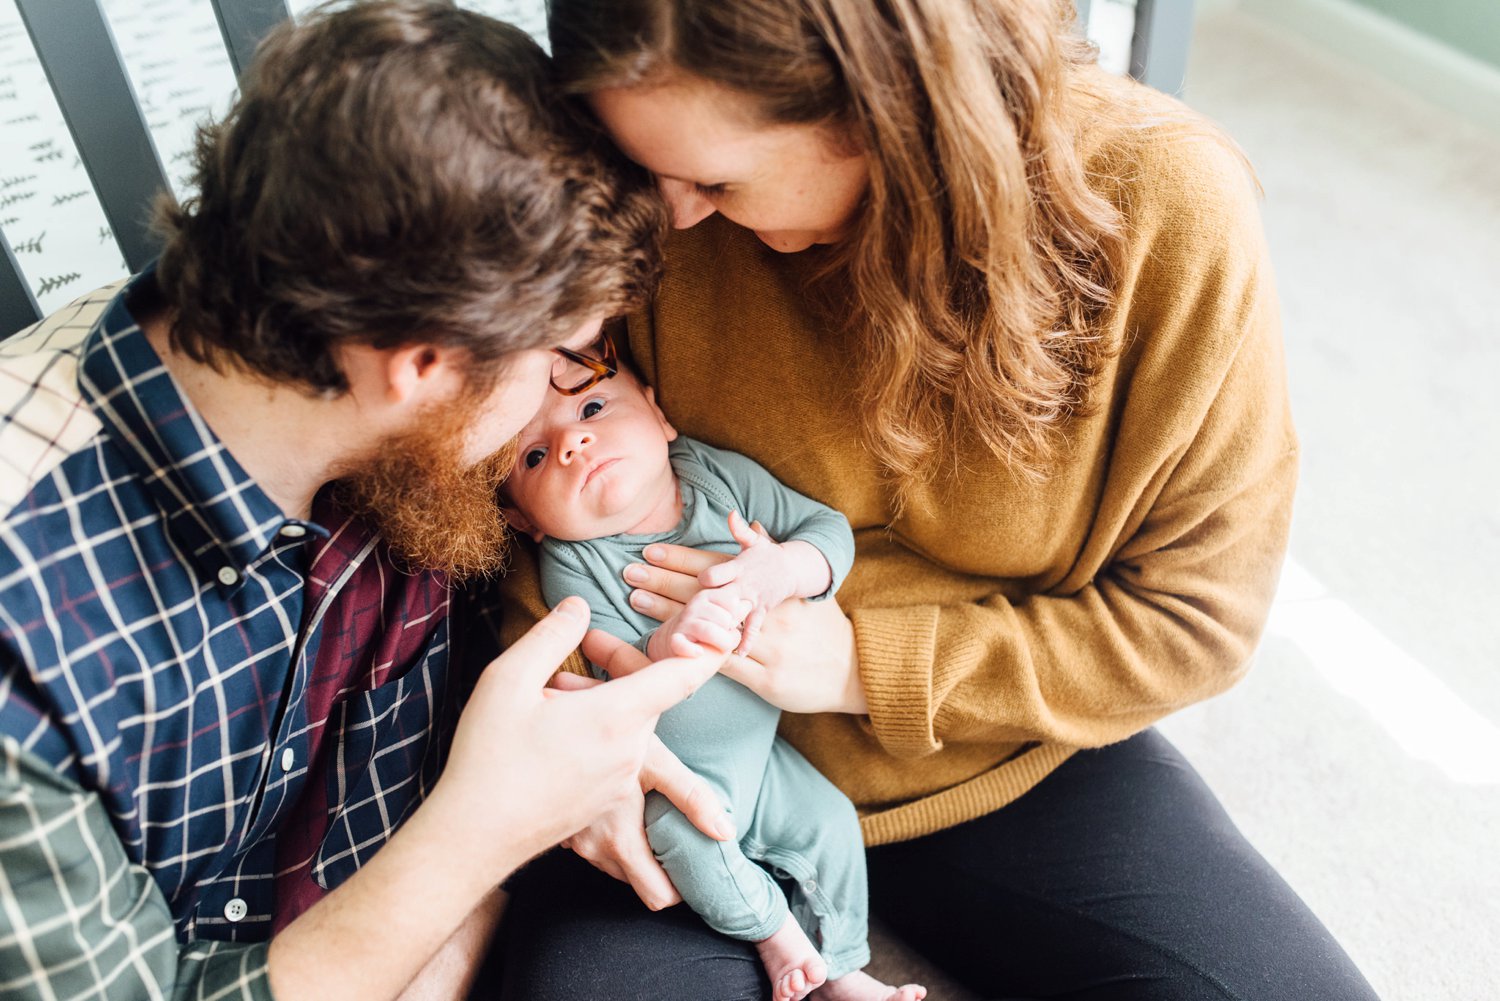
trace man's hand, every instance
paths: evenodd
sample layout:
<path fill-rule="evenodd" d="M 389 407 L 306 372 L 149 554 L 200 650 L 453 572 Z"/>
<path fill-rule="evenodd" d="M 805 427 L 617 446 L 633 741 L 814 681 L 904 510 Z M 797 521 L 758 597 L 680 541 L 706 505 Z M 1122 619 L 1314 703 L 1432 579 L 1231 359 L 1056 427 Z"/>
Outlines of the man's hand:
<path fill-rule="evenodd" d="M 639 778 L 639 795 L 615 807 L 562 843 L 600 870 L 631 885 L 649 909 L 660 910 L 680 902 L 681 897 L 649 847 L 643 821 L 645 792 L 662 792 L 700 830 L 719 841 L 736 838 L 735 828 L 712 789 L 653 735 Z M 617 645 L 622 652 L 618 655 L 638 668 L 649 662 L 638 650 L 596 629 L 585 636 L 584 649 L 610 659 Z M 561 672 L 554 677 L 549 687 L 559 690 L 578 690 L 604 684 L 598 680 Z"/>
<path fill-rule="evenodd" d="M 660 792 L 693 823 L 694 827 L 716 840 L 733 840 L 736 828 L 708 784 L 690 770 L 659 739 L 652 736 L 645 763 L 640 770 L 640 795 L 620 804 L 562 843 L 594 867 L 628 884 L 645 905 L 657 912 L 683 900 L 651 850 L 645 827 L 645 792 Z M 552 686 L 571 691 L 603 682 L 573 674 L 558 674 L 552 681 Z M 612 636 L 593 630 L 583 642 L 587 649 L 595 635 L 607 642 L 620 642 Z M 635 647 L 624 647 L 645 665 L 646 660 Z"/>
<path fill-rule="evenodd" d="M 500 881 L 526 860 L 590 824 L 600 815 L 640 798 L 640 774 L 653 741 L 656 718 L 712 676 L 722 658 L 712 656 L 654 662 L 613 683 L 577 691 L 549 691 L 545 686 L 560 663 L 577 646 L 588 624 L 588 608 L 582 600 L 570 597 L 485 669 L 458 723 L 446 769 L 429 797 L 365 865 L 271 940 L 268 962 L 271 992 L 280 998 L 391 998 L 414 978 Z"/>
<path fill-rule="evenodd" d="M 640 775 L 639 795 L 623 802 L 563 843 L 601 871 L 630 884 L 649 909 L 660 910 L 680 902 L 682 898 L 652 853 L 644 829 L 644 794 L 652 790 L 662 793 L 700 830 L 719 841 L 736 838 L 735 828 L 712 789 L 653 735 Z M 637 649 L 596 629 L 584 638 L 584 654 L 603 667 L 612 664 L 619 673 L 632 673 L 650 662 Z M 561 673 L 552 680 L 553 688 L 573 690 L 605 684 L 596 680 Z"/>
<path fill-rule="evenodd" d="M 473 837 L 476 853 L 508 849 L 506 857 L 497 858 L 497 880 L 512 866 L 593 824 L 599 817 L 639 803 L 641 774 L 655 742 L 653 728 L 660 713 L 688 696 L 714 673 L 723 657 L 663 660 L 614 683 L 569 692 L 546 688 L 547 681 L 582 638 L 589 618 L 586 604 L 570 597 L 486 668 L 458 724 L 448 765 L 432 796 L 452 820 Z"/>

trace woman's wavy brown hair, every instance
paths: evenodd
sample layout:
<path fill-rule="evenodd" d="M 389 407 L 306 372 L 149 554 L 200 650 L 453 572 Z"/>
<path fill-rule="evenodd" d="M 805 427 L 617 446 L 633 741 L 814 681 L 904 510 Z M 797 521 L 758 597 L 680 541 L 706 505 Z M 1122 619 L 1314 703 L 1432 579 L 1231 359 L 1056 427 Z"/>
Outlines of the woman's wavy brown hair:
<path fill-rule="evenodd" d="M 519 29 L 438 0 L 383 0 L 347 6 L 325 5 L 296 24 L 284 23 L 262 43 L 225 120 L 199 129 L 194 166 L 195 194 L 180 205 L 165 195 L 158 206 L 157 225 L 166 240 L 156 275 L 174 315 L 173 347 L 196 359 L 331 393 L 348 387 L 334 348 L 344 341 L 388 347 L 421 342 L 466 349 L 478 384 L 494 377 L 506 353 L 560 343 L 592 316 L 640 307 L 657 279 L 666 213 L 648 175 L 616 152 L 578 100 L 556 90 L 548 57 Z"/>
<path fill-rule="evenodd" d="M 1091 187 L 1082 150 L 1125 126 L 1128 113 L 1107 96 L 1093 48 L 1075 34 L 1073 0 L 550 0 L 552 56 L 572 92 L 656 83 L 686 73 L 749 95 L 765 123 L 829 125 L 859 146 L 870 164 L 870 188 L 854 232 L 832 251 L 836 308 L 848 317 L 870 362 L 861 390 L 867 443 L 898 484 L 929 477 L 974 436 L 1024 476 L 1042 477 L 1056 455 L 1066 418 L 1088 410 L 1095 377 L 1112 349 L 1098 333 L 1124 249 L 1124 223 L 1117 205 Z"/>

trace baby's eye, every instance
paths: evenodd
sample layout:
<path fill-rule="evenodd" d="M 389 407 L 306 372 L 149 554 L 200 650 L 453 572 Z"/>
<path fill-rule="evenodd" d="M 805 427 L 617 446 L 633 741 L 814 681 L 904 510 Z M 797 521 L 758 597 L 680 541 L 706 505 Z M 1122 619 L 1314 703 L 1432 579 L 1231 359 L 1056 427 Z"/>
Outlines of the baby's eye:
<path fill-rule="evenodd" d="M 547 451 L 543 448 L 535 448 L 527 451 L 523 459 L 524 464 L 528 469 L 535 468 L 544 458 Z"/>
<path fill-rule="evenodd" d="M 581 418 L 586 420 L 595 416 L 605 408 L 605 402 L 603 399 L 595 398 L 589 400 L 584 403 L 580 411 Z"/>

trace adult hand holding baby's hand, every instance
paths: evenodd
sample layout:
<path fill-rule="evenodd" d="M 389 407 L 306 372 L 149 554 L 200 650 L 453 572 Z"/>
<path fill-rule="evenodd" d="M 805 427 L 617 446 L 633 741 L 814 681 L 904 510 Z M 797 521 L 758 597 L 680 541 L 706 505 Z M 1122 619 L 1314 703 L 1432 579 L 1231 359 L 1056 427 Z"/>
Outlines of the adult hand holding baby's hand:
<path fill-rule="evenodd" d="M 834 598 L 813 602 L 789 599 L 768 616 L 763 630 L 747 656 L 730 656 L 720 672 L 751 689 L 779 709 L 800 713 L 831 712 L 866 714 L 869 710 L 859 670 L 853 625 Z M 703 589 L 699 576 L 708 569 L 731 559 L 726 554 L 667 544 L 655 544 L 644 551 L 648 564 L 627 569 L 625 578 L 637 588 L 631 594 L 632 606 L 660 621 L 668 621 Z"/>
<path fill-rule="evenodd" d="M 767 612 L 796 594 L 797 585 L 796 556 L 764 534 L 747 525 L 738 512 L 730 512 L 727 526 L 742 551 L 728 561 L 708 567 L 697 576 L 704 589 L 688 603 L 688 609 L 705 596 L 720 607 L 740 612 L 739 640 L 732 650 L 736 655 L 745 656 L 761 631 Z"/>
<path fill-rule="evenodd" d="M 746 686 L 772 705 L 789 712 L 804 713 L 836 712 L 860 715 L 870 712 L 858 666 L 858 656 L 853 624 L 833 597 L 822 601 L 787 601 L 776 607 L 767 618 L 765 628 L 748 656 L 730 656 L 719 673 Z"/>
<path fill-rule="evenodd" d="M 639 821 L 640 774 L 663 760 L 653 731 L 657 717 L 713 676 L 716 658 L 656 662 L 621 682 L 581 691 L 560 692 L 546 687 L 548 679 L 583 636 L 590 616 L 586 604 L 571 597 L 502 653 L 482 674 L 458 723 L 445 771 L 424 809 L 424 816 L 444 818 L 437 826 L 492 857 L 497 880 L 517 864 L 582 829 L 603 814 L 629 804 Z"/>
<path fill-rule="evenodd" d="M 735 590 L 705 588 L 687 600 L 679 610 L 659 626 L 647 644 L 652 660 L 673 656 L 684 657 L 696 656 L 707 651 L 723 653 L 734 649 L 741 641 L 740 624 L 746 616 L 748 607 Z"/>

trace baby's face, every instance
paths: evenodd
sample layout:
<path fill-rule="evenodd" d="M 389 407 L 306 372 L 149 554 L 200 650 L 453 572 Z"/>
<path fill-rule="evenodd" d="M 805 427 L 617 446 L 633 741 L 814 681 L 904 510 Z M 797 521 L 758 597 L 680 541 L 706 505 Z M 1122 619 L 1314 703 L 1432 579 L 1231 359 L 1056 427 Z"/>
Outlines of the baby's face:
<path fill-rule="evenodd" d="M 575 541 L 628 532 L 655 510 L 665 490 L 676 490 L 667 448 L 677 434 L 655 403 L 653 393 L 625 370 L 578 396 L 568 397 L 549 390 L 539 412 L 519 434 L 516 464 L 505 485 L 509 504 L 522 516 L 514 520 L 522 530 L 563 540 Z"/>

